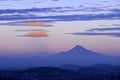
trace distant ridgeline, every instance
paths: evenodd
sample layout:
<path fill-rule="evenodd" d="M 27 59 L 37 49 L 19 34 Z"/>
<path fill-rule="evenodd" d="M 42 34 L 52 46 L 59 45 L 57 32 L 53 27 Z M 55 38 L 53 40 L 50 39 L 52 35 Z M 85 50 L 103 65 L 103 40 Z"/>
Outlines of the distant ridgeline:
<path fill-rule="evenodd" d="M 102 63 L 106 64 L 119 65 L 120 63 L 120 59 L 119 57 L 115 57 L 106 55 L 99 53 L 94 52 L 87 49 L 81 46 L 78 45 L 73 48 L 65 52 L 62 52 L 54 55 L 44 56 L 37 56 L 21 57 L 1 57 L 0 60 L 0 69 L 11 69 L 9 68 L 14 69 L 20 69 L 33 67 L 46 66 L 56 67 L 69 64 L 73 64 L 77 65 L 88 66 L 98 64 L 104 64 Z"/>

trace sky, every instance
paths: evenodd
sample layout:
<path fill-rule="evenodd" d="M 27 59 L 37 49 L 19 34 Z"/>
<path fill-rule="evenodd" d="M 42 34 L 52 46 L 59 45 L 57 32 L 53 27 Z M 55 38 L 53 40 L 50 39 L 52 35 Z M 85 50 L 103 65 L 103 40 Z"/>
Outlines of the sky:
<path fill-rule="evenodd" d="M 107 55 L 120 56 L 120 5 L 120 1 L 118 0 L 0 0 L 0 52 L 0 56 L 29 56 L 53 54 L 56 54 L 60 52 L 66 51 L 70 49 L 76 45 L 80 45 L 90 50 Z"/>

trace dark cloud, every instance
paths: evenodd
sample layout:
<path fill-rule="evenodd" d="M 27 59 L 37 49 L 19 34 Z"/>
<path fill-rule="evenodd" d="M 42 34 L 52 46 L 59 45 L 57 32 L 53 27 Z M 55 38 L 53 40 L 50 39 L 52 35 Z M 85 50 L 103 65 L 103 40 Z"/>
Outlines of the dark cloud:
<path fill-rule="evenodd" d="M 24 21 L 16 23 L 19 25 L 19 24 L 23 25 L 34 26 L 53 26 L 49 24 L 44 22 L 38 21 Z"/>
<path fill-rule="evenodd" d="M 92 28 L 94 29 L 85 30 L 88 31 L 120 31 L 120 28 Z"/>
<path fill-rule="evenodd" d="M 8 13 L 6 14 L 11 13 L 22 13 L 35 12 L 62 12 L 60 11 L 64 12 L 71 11 L 69 12 L 74 11 L 84 11 L 88 12 L 92 11 L 90 12 L 104 11 L 109 11 L 116 12 L 120 12 L 120 9 L 119 8 L 105 9 L 113 6 L 102 6 L 96 7 L 94 6 L 92 7 L 81 5 L 80 6 L 76 8 L 74 7 L 65 6 L 63 7 L 53 7 L 39 8 L 34 8 L 20 9 L 0 9 L 0 14 L 3 14 Z"/>
<path fill-rule="evenodd" d="M 120 13 L 120 9 L 118 8 L 114 8 L 116 9 L 111 9 L 111 11 Z"/>
<path fill-rule="evenodd" d="M 18 26 L 30 26 L 43 27 L 52 27 L 52 25 L 44 21 L 17 21 L 19 22 L 14 21 L 13 22 L 3 23 L 0 24 L 1 25 L 5 25 Z"/>
<path fill-rule="evenodd" d="M 67 10 L 61 10 L 64 9 L 72 9 L 72 7 L 66 7 L 68 6 L 64 7 L 57 7 L 43 8 L 37 8 L 23 9 L 10 9 L 0 10 L 0 14 L 3 14 L 8 13 L 6 14 L 13 13 L 23 13 L 36 12 L 56 12 L 65 11 L 69 11 Z M 68 10 L 71 11 L 75 11 L 73 10 Z M 76 9 L 75 8 L 75 10 L 76 10 Z"/>
<path fill-rule="evenodd" d="M 116 24 L 108 25 L 102 24 L 98 26 L 102 26 L 107 27 L 105 26 L 109 27 L 107 26 L 114 26 L 110 28 L 115 28 L 116 26 L 116 28 L 120 27 L 120 24 Z"/>
<path fill-rule="evenodd" d="M 101 25 L 98 26 L 107 26 L 109 25 L 105 25 L 101 24 Z"/>
<path fill-rule="evenodd" d="M 9 14 L 20 13 L 18 14 L 26 13 L 26 14 L 30 12 L 49 12 L 47 13 L 54 12 L 68 12 L 79 11 L 92 12 L 105 11 L 118 12 L 120 12 L 120 9 L 119 8 L 109 9 L 105 9 L 105 7 L 107 8 L 112 6 L 107 6 L 95 7 L 89 7 L 82 5 L 81 5 L 77 8 L 67 6 L 61 7 L 55 7 L 41 8 L 37 8 L 23 9 L 6 9 L 0 10 L 0 14 Z"/>
<path fill-rule="evenodd" d="M 102 20 L 107 19 L 105 20 L 114 19 L 120 19 L 120 14 L 118 13 L 110 13 L 108 14 L 88 14 L 74 15 L 63 15 L 49 16 L 43 16 L 29 15 L 14 15 L 8 16 L 10 15 L 6 16 L 0 16 L 0 20 L 19 20 L 34 19 L 42 19 L 40 20 L 44 19 L 45 22 L 45 18 L 46 19 L 49 19 L 47 20 L 46 21 L 70 21 L 85 20 Z"/>
<path fill-rule="evenodd" d="M 120 24 L 112 24 L 112 26 L 120 27 Z"/>
<path fill-rule="evenodd" d="M 94 32 L 96 33 L 88 32 L 83 32 L 79 33 L 71 33 L 69 34 L 76 35 L 82 35 L 95 36 L 100 36 L 98 35 L 103 36 L 107 36 L 120 37 L 120 32 L 112 32 L 106 33 L 102 33 Z"/>
<path fill-rule="evenodd" d="M 42 8 L 38 8 L 22 9 L 10 9 L 0 10 L 0 20 L 19 20 L 34 19 L 41 19 L 41 21 L 70 21 L 85 20 L 96 20 L 111 19 L 120 19 L 120 10 L 119 8 L 109 9 L 105 9 L 105 7 L 110 7 L 112 6 L 107 6 L 93 7 L 89 7 L 81 5 L 77 8 L 65 6 L 66 7 L 56 7 Z M 47 15 L 45 16 L 44 16 L 41 14 L 45 13 Z M 50 15 L 49 17 L 49 13 L 50 13 L 54 14 L 52 16 Z M 83 14 L 79 14 L 80 12 L 84 12 Z M 101 13 L 101 11 L 104 11 L 105 13 Z M 109 13 L 106 13 L 106 10 L 108 12 L 109 10 Z M 72 14 L 66 14 L 70 12 Z M 38 13 L 39 12 L 40 15 L 37 15 Z M 76 13 L 77 11 L 77 14 L 74 14 L 74 12 Z M 87 12 L 91 12 L 89 13 L 87 15 Z M 61 13 L 65 13 L 64 15 Z M 98 13 L 98 14 L 95 13 L 99 12 Z M 44 20 L 47 19 L 49 20 Z"/>

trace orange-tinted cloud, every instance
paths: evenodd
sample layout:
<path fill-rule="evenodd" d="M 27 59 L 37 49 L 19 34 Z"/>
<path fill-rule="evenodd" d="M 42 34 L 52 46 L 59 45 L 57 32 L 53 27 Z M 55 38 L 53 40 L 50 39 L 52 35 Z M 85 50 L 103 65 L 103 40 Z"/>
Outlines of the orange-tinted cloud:
<path fill-rule="evenodd" d="M 15 30 L 18 31 L 26 32 L 29 31 L 40 31 L 47 32 L 47 30 L 41 29 L 30 29 L 28 30 Z"/>
<path fill-rule="evenodd" d="M 44 32 L 38 31 L 40 32 L 33 32 L 25 34 L 24 37 L 48 37 L 48 35 Z"/>
<path fill-rule="evenodd" d="M 25 21 L 20 23 L 22 23 L 22 24 L 34 26 L 51 26 L 51 25 L 44 22 L 34 21 Z"/>

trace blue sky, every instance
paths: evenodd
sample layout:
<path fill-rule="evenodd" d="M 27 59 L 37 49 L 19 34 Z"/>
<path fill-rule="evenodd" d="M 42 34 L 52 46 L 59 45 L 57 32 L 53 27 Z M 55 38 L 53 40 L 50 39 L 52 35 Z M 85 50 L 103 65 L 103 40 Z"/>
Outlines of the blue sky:
<path fill-rule="evenodd" d="M 1 9 L 8 8 L 6 9 L 10 8 L 14 9 L 12 8 L 26 8 L 37 7 L 41 8 L 42 7 L 51 7 L 62 6 L 62 7 L 66 6 L 73 7 L 77 7 L 81 5 L 88 6 L 86 5 L 91 6 L 105 5 L 108 6 L 116 6 L 120 5 L 119 0 L 0 0 L 1 2 L 0 1 L 1 8 L 0 6 Z"/>

